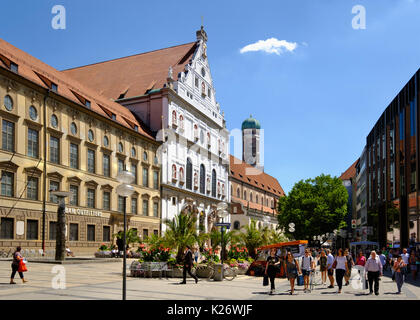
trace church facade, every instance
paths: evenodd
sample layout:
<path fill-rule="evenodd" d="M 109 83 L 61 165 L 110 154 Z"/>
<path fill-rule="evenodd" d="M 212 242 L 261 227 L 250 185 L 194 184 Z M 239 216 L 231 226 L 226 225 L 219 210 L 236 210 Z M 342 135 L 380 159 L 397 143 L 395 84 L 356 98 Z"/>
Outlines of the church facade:
<path fill-rule="evenodd" d="M 101 93 L 126 107 L 143 123 L 153 131 L 157 140 L 164 142 L 159 149 L 159 159 L 161 166 L 161 231 L 166 231 L 165 219 L 171 219 L 187 206 L 198 216 L 197 227 L 206 232 L 214 228 L 214 223 L 218 218 L 216 214 L 216 207 L 219 202 L 230 202 L 228 184 L 229 176 L 229 133 L 226 127 L 224 116 L 217 101 L 207 54 L 207 34 L 202 27 L 196 34 L 196 41 L 186 44 L 64 71 L 79 81 L 88 84 Z"/>

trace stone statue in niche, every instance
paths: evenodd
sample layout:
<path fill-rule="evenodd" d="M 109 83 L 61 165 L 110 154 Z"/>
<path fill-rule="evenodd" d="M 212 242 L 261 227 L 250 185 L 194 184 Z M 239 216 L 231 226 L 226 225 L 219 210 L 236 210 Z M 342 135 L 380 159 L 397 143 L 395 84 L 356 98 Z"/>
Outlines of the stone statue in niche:
<path fill-rule="evenodd" d="M 206 87 L 204 81 L 203 81 L 201 85 L 201 92 L 204 97 L 206 94 Z"/>

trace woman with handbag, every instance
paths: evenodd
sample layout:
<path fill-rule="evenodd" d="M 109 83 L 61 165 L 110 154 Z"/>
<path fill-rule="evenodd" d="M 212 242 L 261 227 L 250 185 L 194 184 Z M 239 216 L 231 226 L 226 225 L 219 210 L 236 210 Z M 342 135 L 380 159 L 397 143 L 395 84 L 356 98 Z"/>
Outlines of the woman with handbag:
<path fill-rule="evenodd" d="M 294 291 L 295 280 L 301 272 L 300 269 L 299 264 L 290 251 L 287 253 L 286 266 L 286 275 L 290 282 L 291 290 L 290 295 L 293 295 Z"/>
<path fill-rule="evenodd" d="M 276 250 L 277 249 L 273 248 L 270 251 L 270 256 L 268 256 L 267 261 L 265 272 L 265 275 L 268 276 L 270 281 L 271 285 L 270 295 L 274 294 L 275 290 L 275 284 L 274 284 L 277 271 L 277 267 L 276 266 L 280 264 L 280 260 L 279 259 L 276 255 Z"/>
<path fill-rule="evenodd" d="M 404 282 L 404 277 L 402 271 L 402 269 L 406 266 L 403 261 L 401 256 L 398 256 L 396 261 L 393 266 L 394 273 L 398 291 L 397 294 L 399 294 L 401 293 L 401 289 Z"/>
<path fill-rule="evenodd" d="M 340 249 L 338 251 L 338 255 L 337 255 L 333 264 L 333 268 L 337 269 L 336 270 L 336 281 L 339 288 L 338 293 L 341 293 L 344 275 L 349 272 L 347 260 L 346 256 L 343 255 L 343 251 L 344 250 Z"/>
<path fill-rule="evenodd" d="M 21 254 L 20 251 L 21 251 L 21 247 L 19 245 L 13 255 L 13 261 L 11 267 L 12 267 L 12 271 L 10 284 L 17 284 L 13 281 L 16 273 L 17 272 L 19 273 L 20 279 L 21 277 L 23 283 L 28 282 L 24 278 L 23 272 L 27 271 L 26 267 L 23 261 L 24 259 Z"/>

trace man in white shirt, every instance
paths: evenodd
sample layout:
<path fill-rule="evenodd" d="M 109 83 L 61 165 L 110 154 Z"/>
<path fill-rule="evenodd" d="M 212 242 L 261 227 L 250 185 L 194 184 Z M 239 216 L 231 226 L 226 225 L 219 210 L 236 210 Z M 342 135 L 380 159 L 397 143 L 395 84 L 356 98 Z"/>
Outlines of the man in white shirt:
<path fill-rule="evenodd" d="M 302 266 L 301 264 L 302 273 L 304 277 L 304 292 L 309 289 L 309 280 L 310 272 L 315 269 L 314 259 L 311 255 L 309 249 L 307 249 L 305 250 L 305 254 L 302 258 Z"/>
<path fill-rule="evenodd" d="M 334 288 L 334 270 L 332 267 L 334 260 L 334 258 L 329 249 L 327 249 L 327 271 L 328 277 L 330 281 L 330 286 L 327 287 L 329 288 Z"/>
<path fill-rule="evenodd" d="M 404 264 L 408 265 L 409 263 L 409 254 L 407 253 L 407 249 L 405 248 L 404 247 L 403 252 L 401 255 L 402 259 L 404 263 Z"/>
<path fill-rule="evenodd" d="M 370 256 L 365 265 L 365 271 L 367 272 L 369 285 L 369 294 L 373 294 L 373 282 L 374 284 L 375 295 L 379 295 L 379 277 L 383 275 L 383 267 L 381 262 L 375 251 L 372 251 Z"/>

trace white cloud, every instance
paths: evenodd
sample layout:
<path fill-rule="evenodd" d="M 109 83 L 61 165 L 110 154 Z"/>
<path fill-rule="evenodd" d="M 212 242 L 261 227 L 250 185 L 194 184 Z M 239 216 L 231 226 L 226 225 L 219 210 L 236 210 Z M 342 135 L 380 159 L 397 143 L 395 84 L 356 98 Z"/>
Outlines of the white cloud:
<path fill-rule="evenodd" d="M 274 53 L 279 55 L 285 51 L 293 52 L 296 48 L 298 43 L 293 42 L 289 42 L 285 40 L 279 40 L 275 38 L 270 38 L 266 40 L 260 40 L 254 43 L 248 45 L 240 49 L 240 53 L 244 53 L 254 51 L 263 51 L 267 53 Z"/>

